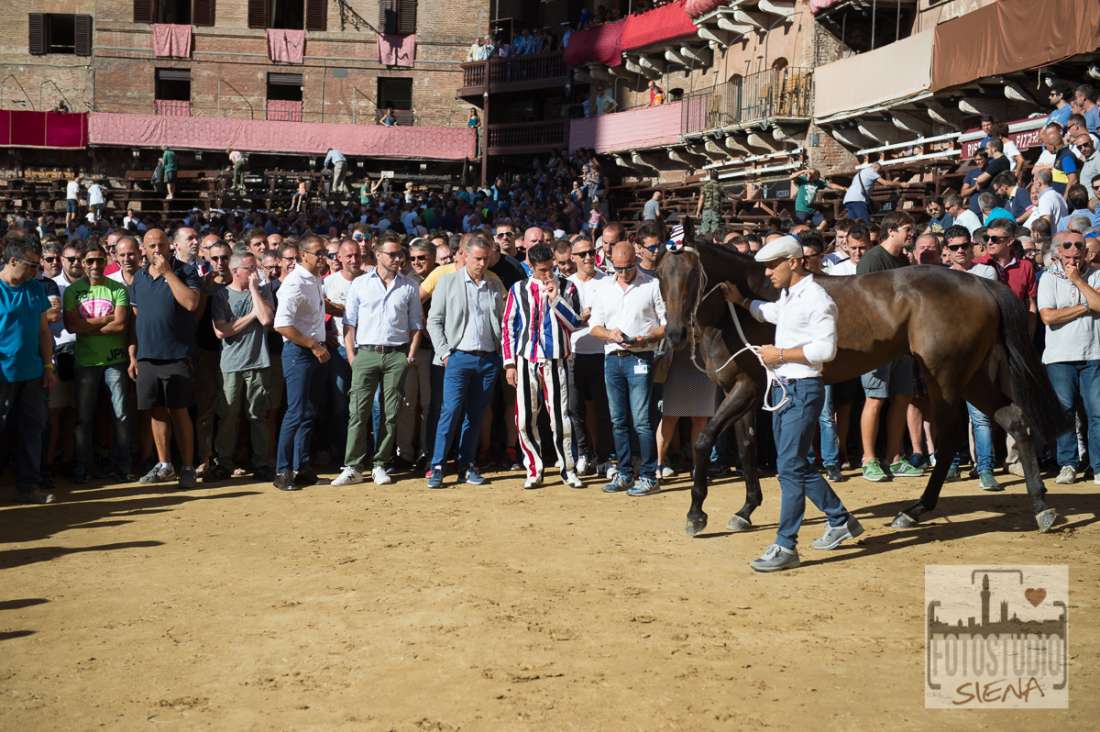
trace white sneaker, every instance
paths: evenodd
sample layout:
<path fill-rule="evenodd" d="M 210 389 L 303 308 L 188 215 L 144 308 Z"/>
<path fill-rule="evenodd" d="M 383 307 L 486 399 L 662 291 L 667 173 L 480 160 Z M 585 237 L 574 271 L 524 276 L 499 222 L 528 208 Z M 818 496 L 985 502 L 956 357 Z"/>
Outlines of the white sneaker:
<path fill-rule="evenodd" d="M 618 470 L 617 465 L 612 463 L 608 463 L 606 469 L 605 476 L 607 480 L 614 480 L 618 474 Z"/>
<path fill-rule="evenodd" d="M 670 479 L 676 475 L 676 471 L 669 466 L 660 466 L 658 473 L 658 477 L 662 479 Z"/>
<path fill-rule="evenodd" d="M 1062 466 L 1058 475 L 1055 480 L 1055 483 L 1064 485 L 1073 484 L 1076 482 L 1076 472 L 1074 467 L 1069 465 Z"/>
<path fill-rule="evenodd" d="M 378 485 L 384 485 L 393 483 L 393 479 L 388 474 L 384 467 L 380 466 L 373 467 L 372 476 L 373 482 Z"/>
<path fill-rule="evenodd" d="M 351 467 L 345 465 L 337 477 L 331 481 L 330 485 L 335 486 L 342 486 L 360 483 L 364 480 L 363 474 Z"/>
<path fill-rule="evenodd" d="M 540 475 L 530 476 L 526 478 L 524 485 L 524 489 L 533 489 L 541 486 L 543 479 L 541 473 Z"/>
<path fill-rule="evenodd" d="M 576 466 L 576 470 L 579 476 L 585 474 L 588 470 L 588 465 L 589 465 L 587 456 L 582 455 L 577 459 Z"/>
<path fill-rule="evenodd" d="M 586 486 L 576 472 L 568 472 L 565 476 L 564 481 L 566 484 L 573 488 L 583 488 Z"/>

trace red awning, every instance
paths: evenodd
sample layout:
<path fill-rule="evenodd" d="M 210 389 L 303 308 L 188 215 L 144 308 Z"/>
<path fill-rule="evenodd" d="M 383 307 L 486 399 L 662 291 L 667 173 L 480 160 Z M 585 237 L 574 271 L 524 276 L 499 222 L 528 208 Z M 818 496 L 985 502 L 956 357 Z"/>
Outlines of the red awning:
<path fill-rule="evenodd" d="M 626 26 L 622 33 L 621 48 L 624 51 L 641 48 L 675 38 L 696 33 L 696 27 L 685 9 L 684 0 L 677 1 L 642 13 L 630 15 L 626 19 Z"/>
<path fill-rule="evenodd" d="M 88 136 L 88 113 L 74 113 L 0 110 L 0 147 L 19 147 L 73 149 L 80 149 L 87 146 Z"/>
<path fill-rule="evenodd" d="M 621 65 L 621 38 L 627 21 L 625 19 L 570 33 L 568 45 L 564 51 L 564 59 L 567 65 L 574 66 L 594 62 L 613 67 Z"/>

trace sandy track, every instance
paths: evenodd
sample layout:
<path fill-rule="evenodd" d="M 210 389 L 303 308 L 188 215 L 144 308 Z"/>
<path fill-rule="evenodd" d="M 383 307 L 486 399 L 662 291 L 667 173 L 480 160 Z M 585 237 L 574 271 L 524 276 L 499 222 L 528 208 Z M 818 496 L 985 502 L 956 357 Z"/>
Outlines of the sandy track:
<path fill-rule="evenodd" d="M 742 484 L 724 480 L 711 494 L 711 534 L 691 540 L 680 533 L 688 503 L 686 479 L 672 481 L 666 493 L 641 499 L 552 485 L 525 493 L 517 480 L 496 474 L 490 486 L 429 493 L 418 480 L 281 494 L 266 485 L 236 484 L 184 493 L 132 485 L 81 489 L 54 506 L 0 508 L 0 729 L 480 729 L 889 728 L 1053 726 L 1090 729 L 1097 718 L 1100 645 L 1100 499 L 1092 483 L 1056 491 L 1052 502 L 1068 519 L 1056 534 L 1038 535 L 1015 478 L 1004 495 L 981 494 L 973 482 L 950 484 L 934 518 L 911 532 L 886 527 L 894 512 L 920 492 L 914 481 L 874 486 L 857 479 L 837 487 L 869 530 L 858 547 L 829 554 L 807 547 L 822 527 L 813 509 L 802 537 L 803 569 L 776 576 L 755 575 L 746 565 L 772 538 L 779 489 L 768 479 L 756 532 L 728 536 L 720 529 L 743 500 Z M 1071 583 L 1071 706 L 1065 712 L 929 712 L 923 706 L 923 569 L 935 563 L 1068 563 Z"/>

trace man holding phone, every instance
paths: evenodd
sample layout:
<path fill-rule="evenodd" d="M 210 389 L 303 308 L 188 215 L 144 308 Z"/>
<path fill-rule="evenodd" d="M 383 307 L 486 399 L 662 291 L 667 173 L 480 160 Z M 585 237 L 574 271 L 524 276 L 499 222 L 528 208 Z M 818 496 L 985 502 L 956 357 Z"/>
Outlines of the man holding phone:
<path fill-rule="evenodd" d="M 590 318 L 590 335 L 605 341 L 605 358 L 604 373 L 618 464 L 618 473 L 603 490 L 610 493 L 625 491 L 635 497 L 658 492 L 656 444 L 654 428 L 650 416 L 650 403 L 652 391 L 654 348 L 664 336 L 667 322 L 665 306 L 657 278 L 638 270 L 634 245 L 626 241 L 615 244 L 610 254 L 615 276 L 603 281 L 595 297 Z M 635 486 L 631 433 L 631 423 L 636 436 L 641 458 L 639 481 Z"/>

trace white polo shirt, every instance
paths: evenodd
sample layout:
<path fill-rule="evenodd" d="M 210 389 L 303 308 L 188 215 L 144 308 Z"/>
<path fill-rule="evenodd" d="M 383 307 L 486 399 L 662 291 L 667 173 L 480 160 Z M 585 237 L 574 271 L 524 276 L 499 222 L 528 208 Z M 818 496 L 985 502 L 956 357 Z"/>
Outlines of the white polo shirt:
<path fill-rule="evenodd" d="M 586 308 L 590 308 L 595 312 L 595 301 L 599 289 L 608 277 L 598 269 L 594 271 L 594 276 L 586 281 L 581 279 L 578 273 L 569 276 L 568 280 L 576 286 L 582 312 Z M 590 334 L 591 326 L 573 330 L 570 336 L 573 353 L 591 355 L 604 353 L 605 342 Z"/>
<path fill-rule="evenodd" d="M 603 279 L 597 290 L 589 322 L 590 326 L 600 326 L 610 330 L 619 329 L 625 336 L 636 337 L 646 336 L 652 329 L 667 324 L 666 309 L 657 279 L 639 269 L 633 281 L 624 289 L 613 275 Z M 604 342 L 604 353 L 609 354 L 615 351 L 628 350 L 651 351 L 652 349 L 630 349 L 616 343 Z"/>

